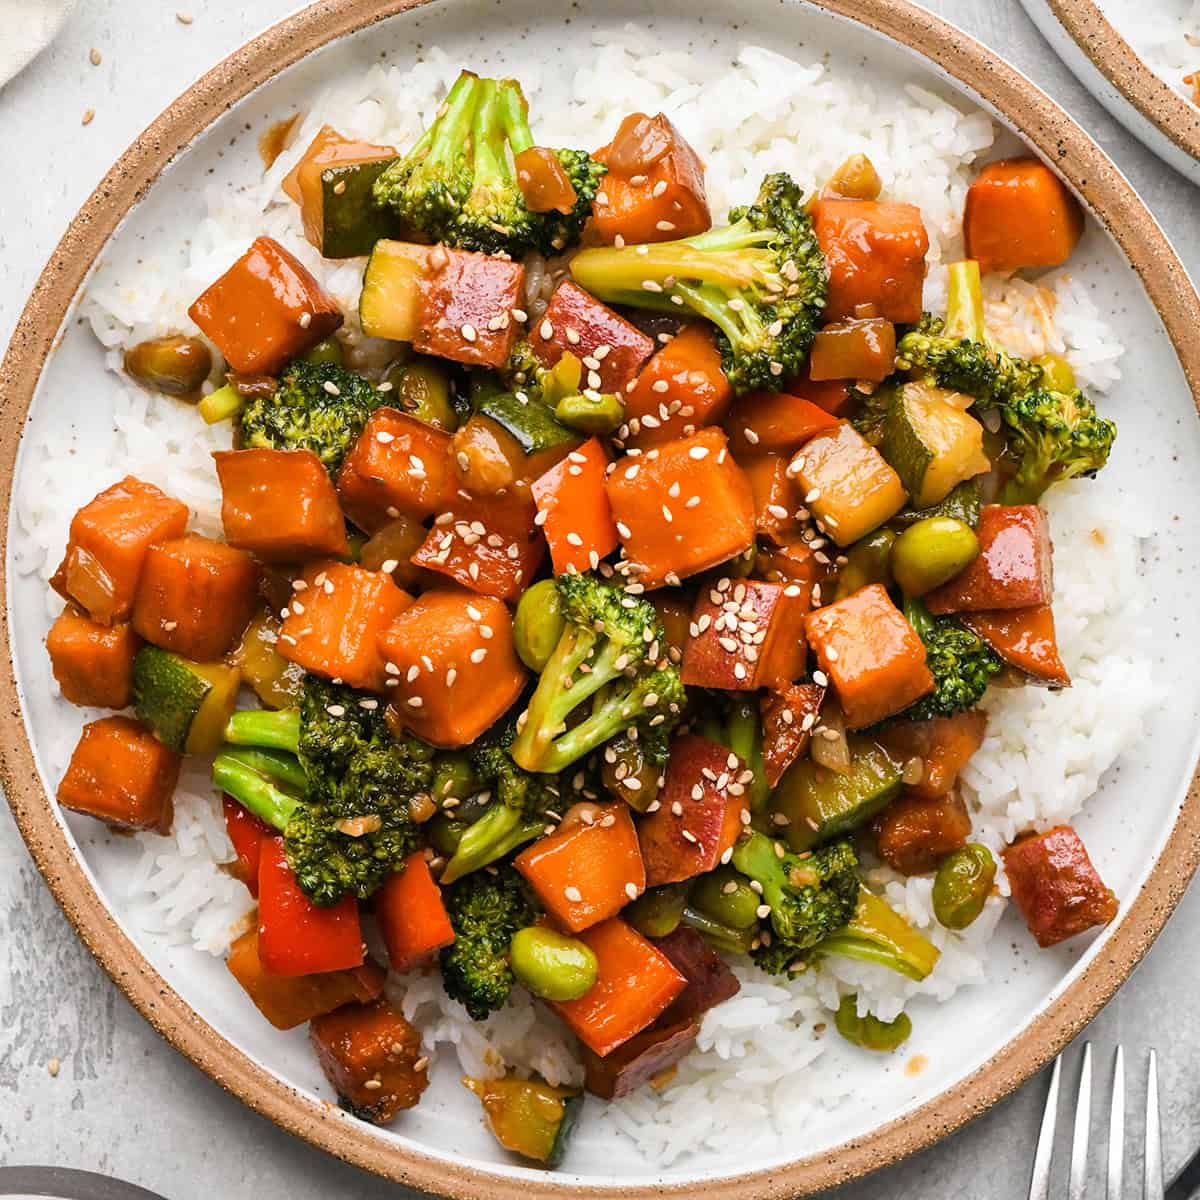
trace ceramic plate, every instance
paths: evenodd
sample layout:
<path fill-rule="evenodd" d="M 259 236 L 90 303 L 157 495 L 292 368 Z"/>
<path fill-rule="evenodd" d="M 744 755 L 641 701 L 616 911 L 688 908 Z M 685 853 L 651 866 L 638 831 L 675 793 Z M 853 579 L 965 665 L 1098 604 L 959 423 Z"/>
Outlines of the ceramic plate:
<path fill-rule="evenodd" d="M 1193 7 L 1189 0 L 1158 0 L 1137 6 L 1154 24 L 1147 33 L 1146 16 L 1139 17 L 1128 0 L 1021 0 L 1025 10 L 1060 56 L 1109 113 L 1144 144 L 1194 183 L 1200 184 L 1200 108 L 1187 97 L 1190 90 L 1183 82 L 1183 75 L 1200 68 L 1200 43 L 1194 50 L 1195 62 L 1177 68 L 1174 53 L 1165 59 L 1160 47 L 1169 28 L 1174 40 L 1187 29 L 1186 18 Z M 1189 31 L 1200 38 L 1200 26 Z"/>
<path fill-rule="evenodd" d="M 270 30 L 194 85 L 122 158 L 72 224 L 28 304 L 0 374 L 0 476 L 8 509 L 6 647 L 0 666 L 0 746 L 5 790 L 34 858 L 81 936 L 147 1019 L 215 1079 L 285 1128 L 361 1166 L 429 1191 L 462 1197 L 687 1195 L 728 1199 L 804 1195 L 879 1167 L 944 1135 L 1003 1096 L 1056 1053 L 1099 1010 L 1144 954 L 1186 885 L 1200 852 L 1200 789 L 1195 784 L 1200 681 L 1193 668 L 1200 554 L 1200 435 L 1195 396 L 1200 373 L 1200 301 L 1157 226 L 1114 166 L 1046 96 L 959 31 L 903 0 L 694 1 L 684 8 L 668 0 L 577 0 L 567 23 L 538 0 L 450 0 L 421 7 L 396 0 L 325 0 Z M 1159 682 L 1170 699 L 1155 715 L 1153 735 L 1123 758 L 1079 823 L 1088 846 L 1123 903 L 1119 917 L 1097 940 L 1033 954 L 1015 919 L 997 940 L 988 986 L 965 989 L 934 1018 L 918 1022 L 912 1052 L 929 1060 L 919 1075 L 864 1067 L 847 1080 L 855 1102 L 811 1123 L 802 1146 L 749 1162 L 736 1144 L 701 1168 L 685 1160 L 666 1172 L 651 1171 L 622 1150 L 582 1138 L 566 1173 L 536 1172 L 503 1159 L 480 1124 L 474 1101 L 448 1078 L 391 1130 L 377 1131 L 339 1112 L 300 1031 L 278 1035 L 261 1021 L 218 960 L 150 938 L 120 918 L 123 876 L 132 860 L 129 843 L 84 820 L 64 820 L 46 794 L 57 782 L 45 768 L 75 736 L 79 718 L 49 694 L 44 587 L 12 566 L 20 538 L 11 514 L 11 496 L 44 485 L 21 439 L 73 424 L 82 444 L 111 428 L 115 384 L 89 331 L 72 319 L 77 296 L 97 256 L 135 256 L 203 214 L 202 187 L 211 179 L 243 179 L 259 169 L 255 136 L 310 97 L 322 82 L 380 58 L 403 64 L 434 43 L 477 66 L 517 72 L 529 56 L 552 58 L 564 37 L 582 39 L 633 18 L 651 34 L 716 64 L 745 41 L 799 54 L 826 51 L 864 74 L 948 90 L 984 106 L 1058 168 L 1086 202 L 1094 219 L 1072 265 L 1129 347 L 1115 409 L 1122 421 L 1118 451 L 1100 486 L 1131 496 L 1150 513 L 1156 529 L 1140 565 L 1150 598 L 1144 619 Z M 76 486 L 85 500 L 108 475 L 101 455 L 81 450 Z"/>

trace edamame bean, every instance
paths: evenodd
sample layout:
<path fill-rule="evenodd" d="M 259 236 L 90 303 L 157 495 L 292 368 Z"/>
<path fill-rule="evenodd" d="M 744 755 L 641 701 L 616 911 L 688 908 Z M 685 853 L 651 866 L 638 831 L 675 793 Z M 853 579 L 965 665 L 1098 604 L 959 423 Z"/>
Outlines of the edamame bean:
<path fill-rule="evenodd" d="M 649 889 L 624 909 L 622 915 L 634 928 L 647 937 L 656 938 L 667 936 L 680 925 L 687 902 L 687 887 L 675 883 Z"/>
<path fill-rule="evenodd" d="M 560 400 L 555 410 L 555 416 L 563 424 L 585 433 L 602 435 L 614 432 L 625 420 L 625 407 L 619 397 L 613 394 L 593 394 L 592 399 L 582 393 L 575 393 Z"/>
<path fill-rule="evenodd" d="M 897 538 L 891 550 L 891 568 L 894 578 L 908 597 L 922 596 L 957 575 L 977 557 L 980 549 L 978 538 L 969 525 L 952 517 L 929 517 L 912 525 Z"/>
<path fill-rule="evenodd" d="M 308 350 L 303 356 L 304 361 L 315 364 L 330 363 L 340 366 L 344 363 L 344 356 L 341 344 L 337 339 L 331 337 L 322 340 Z"/>
<path fill-rule="evenodd" d="M 535 584 L 524 592 L 518 604 L 513 625 L 514 645 L 519 657 L 532 670 L 540 672 L 549 660 L 562 634 L 564 623 L 558 591 L 553 579 L 545 579 Z"/>
<path fill-rule="evenodd" d="M 840 1035 L 850 1043 L 872 1051 L 888 1052 L 899 1048 L 910 1036 L 912 1029 L 911 1019 L 902 1011 L 892 1022 L 885 1022 L 870 1014 L 860 1017 L 857 1010 L 857 996 L 851 995 L 841 999 L 835 1018 L 835 1025 Z"/>
<path fill-rule="evenodd" d="M 942 925 L 953 930 L 964 930 L 978 918 L 992 889 L 997 869 L 995 860 L 988 847 L 973 842 L 946 857 L 938 867 L 932 891 L 932 897 L 935 916 Z"/>
<path fill-rule="evenodd" d="M 890 558 L 893 546 L 897 539 L 894 531 L 885 527 L 877 530 L 861 539 L 848 549 L 846 556 L 848 562 L 839 570 L 835 599 L 840 600 L 866 586 L 878 583 L 886 586 L 891 583 Z"/>
<path fill-rule="evenodd" d="M 141 342 L 127 350 L 124 356 L 124 367 L 127 373 L 135 379 L 166 394 L 180 396 L 195 393 L 210 373 L 212 365 L 211 353 L 205 343 L 199 339 L 182 335 L 170 335 Z"/>
<path fill-rule="evenodd" d="M 457 430 L 458 422 L 451 399 L 449 379 L 444 369 L 432 360 L 422 359 L 389 367 L 384 381 L 391 384 L 389 404 L 436 428 L 451 432 Z"/>
<path fill-rule="evenodd" d="M 722 924 L 740 930 L 757 925 L 757 909 L 763 902 L 750 886 L 749 880 L 731 867 L 721 867 L 699 878 L 693 886 L 690 896 L 691 906 Z"/>
<path fill-rule="evenodd" d="M 1061 392 L 1070 392 L 1076 388 L 1076 376 L 1070 364 L 1063 356 L 1053 353 L 1049 353 L 1039 357 L 1034 361 L 1043 369 L 1043 381 L 1048 388 Z"/>
<path fill-rule="evenodd" d="M 532 993 L 544 999 L 555 1001 L 575 1000 L 586 994 L 597 981 L 598 963 L 595 953 L 584 943 L 544 926 L 531 926 L 520 930 L 513 936 L 510 947 L 510 960 L 514 975 Z"/>

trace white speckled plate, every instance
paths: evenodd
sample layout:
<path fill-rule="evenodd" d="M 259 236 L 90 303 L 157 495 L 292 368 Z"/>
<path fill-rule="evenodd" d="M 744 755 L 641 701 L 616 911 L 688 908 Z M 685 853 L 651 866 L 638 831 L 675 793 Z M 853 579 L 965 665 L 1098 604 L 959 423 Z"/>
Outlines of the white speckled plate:
<path fill-rule="evenodd" d="M 83 503 L 107 480 L 106 464 L 87 445 L 102 445 L 111 426 L 115 385 L 89 332 L 70 319 L 76 291 L 96 255 L 136 257 L 203 215 L 202 187 L 259 170 L 255 137 L 277 117 L 303 106 L 321 82 L 380 57 L 403 63 L 433 43 L 479 68 L 520 72 L 522 60 L 557 58 L 563 42 L 637 18 L 656 36 L 717 64 L 743 41 L 801 53 L 817 48 L 883 87 L 912 81 L 982 102 L 1056 165 L 1081 194 L 1095 217 L 1072 264 L 1101 307 L 1126 332 L 1126 380 L 1111 403 L 1122 429 L 1113 461 L 1098 486 L 1145 508 L 1157 529 L 1140 566 L 1152 600 L 1144 617 L 1158 678 L 1172 699 L 1155 720 L 1155 736 L 1123 759 L 1079 824 L 1100 870 L 1124 901 L 1120 917 L 1101 937 L 1036 954 L 1013 918 L 997 942 L 989 986 L 964 990 L 941 1010 L 918 1004 L 911 1052 L 929 1062 L 920 1074 L 874 1060 L 846 1067 L 853 1104 L 812 1120 L 803 1142 L 769 1158 L 746 1159 L 738 1145 L 702 1163 L 685 1161 L 664 1174 L 583 1129 L 565 1172 L 545 1173 L 517 1165 L 501 1156 L 447 1062 L 423 1103 L 388 1130 L 375 1131 L 337 1111 L 302 1031 L 279 1035 L 264 1024 L 218 960 L 146 937 L 122 917 L 122 882 L 135 856 L 132 846 L 84 819 L 64 821 L 46 795 L 58 781 L 51 769 L 77 736 L 79 716 L 50 695 L 43 639 L 47 624 L 44 586 L 13 568 L 21 537 L 8 512 L 6 629 L 13 664 L 0 662 L 0 770 L 9 800 L 34 857 L 84 939 L 150 1021 L 210 1074 L 286 1128 L 360 1165 L 425 1189 L 463 1197 L 678 1195 L 737 1198 L 804 1195 L 889 1162 L 949 1131 L 1011 1090 L 1074 1035 L 1132 970 L 1179 897 L 1200 853 L 1200 794 L 1194 789 L 1200 692 L 1193 632 L 1200 595 L 1200 430 L 1191 380 L 1200 379 L 1200 302 L 1160 231 L 1117 170 L 1075 125 L 1034 87 L 958 31 L 902 0 L 696 1 L 682 8 L 669 0 L 581 0 L 551 13 L 539 0 L 454 0 L 407 9 L 402 0 L 326 0 L 264 35 L 192 88 L 119 163 L 72 226 L 32 297 L 0 374 L 0 478 L 16 493 L 40 487 L 33 459 L 20 453 L 22 430 L 35 436 L 69 425 L 80 434 L 78 474 L 68 482 Z"/>

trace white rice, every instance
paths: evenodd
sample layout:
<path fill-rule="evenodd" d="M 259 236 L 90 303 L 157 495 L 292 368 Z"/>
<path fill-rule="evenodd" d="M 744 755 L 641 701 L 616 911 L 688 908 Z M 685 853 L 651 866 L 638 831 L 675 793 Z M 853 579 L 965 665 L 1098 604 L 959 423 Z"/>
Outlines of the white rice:
<path fill-rule="evenodd" d="M 1188 100 L 1194 100 L 1193 86 L 1184 82 L 1185 76 L 1200 69 L 1200 0 L 1154 0 L 1153 4 L 1140 0 L 1096 0 L 1097 5 L 1112 25 L 1150 69 Z"/>
<path fill-rule="evenodd" d="M 959 218 L 972 163 L 994 143 L 993 123 L 921 88 L 872 85 L 859 72 L 840 74 L 821 61 L 794 62 L 762 48 L 745 47 L 732 66 L 716 74 L 684 53 L 643 53 L 650 40 L 633 27 L 600 39 L 572 64 L 531 64 L 521 69 L 541 136 L 550 144 L 600 146 L 627 110 L 668 112 L 707 162 L 709 193 L 717 214 L 750 197 L 763 173 L 783 168 L 812 189 L 851 152 L 867 153 L 886 182 L 886 196 L 919 204 L 932 237 L 926 307 L 941 306 L 945 263 L 962 254 Z M 905 878 L 876 867 L 870 881 L 943 951 L 937 968 L 919 985 L 878 967 L 835 958 L 792 984 L 737 967 L 743 990 L 705 1017 L 697 1048 L 662 1094 L 646 1090 L 613 1105 L 591 1105 L 588 1137 L 614 1131 L 631 1140 L 647 1163 L 662 1165 L 733 1142 L 748 1153 L 796 1143 L 816 1094 L 835 1104 L 844 1090 L 837 1066 L 851 1050 L 822 1032 L 843 993 L 857 992 L 860 1008 L 890 1020 L 914 995 L 941 1001 L 986 978 L 988 945 L 1006 902 L 997 896 L 968 931 L 951 934 L 932 919 L 929 878 Z M 1056 612 L 1061 650 L 1076 683 L 1068 692 L 998 691 L 988 700 L 989 737 L 964 776 L 977 836 L 997 848 L 1021 829 L 1069 820 L 1095 790 L 1103 773 L 1141 733 L 1144 716 L 1156 702 L 1148 658 L 1129 636 L 1142 600 L 1136 567 L 1139 541 L 1148 531 L 1103 482 L 1064 486 L 1047 498 L 1056 551 Z M 178 245 L 165 245 L 119 278 L 102 266 L 82 308 L 116 369 L 121 349 L 151 335 L 190 328 L 185 306 L 261 233 L 273 235 L 301 258 L 353 314 L 363 262 L 327 263 L 302 238 L 296 209 L 279 191 L 280 182 L 322 123 L 376 142 L 407 145 L 433 111 L 461 64 L 435 49 L 412 71 L 374 66 L 317 97 L 294 142 L 259 183 L 208 190 L 208 216 Z M 245 891 L 219 869 L 232 855 L 216 803 L 198 769 L 183 782 L 172 837 L 141 835 L 142 858 L 128 880 L 127 914 L 151 933 L 219 956 L 249 910 Z M 390 981 L 431 1054 L 453 1052 L 466 1072 L 536 1071 L 554 1083 L 579 1081 L 572 1039 L 557 1020 L 523 993 L 484 1023 L 471 1022 L 432 974 Z M 1017 353 L 1064 352 L 1085 384 L 1103 392 L 1118 380 L 1122 348 L 1080 282 L 1059 271 L 1039 282 L 988 280 L 987 298 L 990 327 Z M 200 529 L 218 529 L 219 495 L 209 455 L 229 434 L 205 428 L 194 412 L 122 383 L 110 458 L 113 476 L 125 469 L 160 484 L 189 504 Z M 18 496 L 18 570 L 48 578 L 64 543 L 70 515 L 96 488 L 60 469 L 72 450 L 44 445 L 46 489 Z M 820 1087 L 809 1065 L 821 1058 Z"/>

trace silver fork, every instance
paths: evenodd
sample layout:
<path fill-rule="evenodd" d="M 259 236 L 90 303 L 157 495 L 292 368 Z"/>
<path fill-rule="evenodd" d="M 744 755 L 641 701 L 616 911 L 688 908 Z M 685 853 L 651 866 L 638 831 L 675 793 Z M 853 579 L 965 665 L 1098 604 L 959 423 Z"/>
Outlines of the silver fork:
<path fill-rule="evenodd" d="M 1066 1200 L 1085 1200 L 1092 1100 L 1092 1046 L 1088 1043 L 1084 1045 L 1074 1120 Z M 1109 1121 L 1106 1200 L 1131 1200 L 1132 1194 L 1124 1190 L 1125 1096 L 1125 1071 L 1123 1046 L 1118 1046 L 1115 1053 Z M 1145 1139 L 1143 1163 L 1143 1200 L 1164 1200 L 1164 1189 L 1156 1053 L 1149 1050 L 1145 1116 Z M 1055 1060 L 1034 1161 L 1028 1200 L 1051 1200 L 1051 1174 L 1062 1066 L 1062 1055 Z"/>

